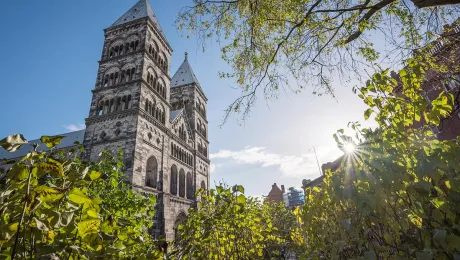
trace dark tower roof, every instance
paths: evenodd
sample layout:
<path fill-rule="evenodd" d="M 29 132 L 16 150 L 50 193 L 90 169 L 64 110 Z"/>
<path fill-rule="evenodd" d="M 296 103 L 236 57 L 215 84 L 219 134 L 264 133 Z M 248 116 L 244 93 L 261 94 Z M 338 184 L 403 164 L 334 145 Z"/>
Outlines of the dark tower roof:
<path fill-rule="evenodd" d="M 166 39 L 166 38 L 156 17 L 151 6 L 148 1 L 149 0 L 139 0 L 136 4 L 118 19 L 113 23 L 111 27 L 114 27 L 120 25 L 139 19 L 149 17 L 150 19 L 154 24 L 159 33 Z"/>
<path fill-rule="evenodd" d="M 190 64 L 188 62 L 188 55 L 186 52 L 184 61 L 176 72 L 171 80 L 171 88 L 185 85 L 196 84 L 199 88 L 200 86 L 198 80 L 195 75 Z"/>

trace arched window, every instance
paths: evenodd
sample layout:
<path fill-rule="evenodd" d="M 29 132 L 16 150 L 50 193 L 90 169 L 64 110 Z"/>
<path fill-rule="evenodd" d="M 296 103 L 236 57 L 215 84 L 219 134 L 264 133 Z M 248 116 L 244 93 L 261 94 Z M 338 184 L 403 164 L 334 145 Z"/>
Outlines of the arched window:
<path fill-rule="evenodd" d="M 99 104 L 97 112 L 97 115 L 101 116 L 103 113 L 104 103 L 102 100 Z"/>
<path fill-rule="evenodd" d="M 104 81 L 103 86 L 106 87 L 108 86 L 109 82 L 109 76 L 107 75 L 105 76 L 104 77 Z"/>
<path fill-rule="evenodd" d="M 108 112 L 109 106 L 109 102 L 107 99 L 104 104 L 104 109 L 103 114 L 107 114 Z"/>
<path fill-rule="evenodd" d="M 185 223 L 187 217 L 185 213 L 183 212 L 181 212 L 177 217 L 175 222 L 174 225 L 174 237 L 175 241 L 180 241 L 181 238 L 180 237 L 179 229 L 178 229 L 181 224 Z"/>
<path fill-rule="evenodd" d="M 125 109 L 127 109 L 131 108 L 131 95 L 128 95 L 126 98 Z"/>
<path fill-rule="evenodd" d="M 131 80 L 135 79 L 134 75 L 135 77 L 135 68 L 133 68 L 131 69 L 130 80 Z"/>
<path fill-rule="evenodd" d="M 149 108 L 150 102 L 147 98 L 145 101 L 145 105 L 144 110 L 148 112 L 150 111 L 150 106 Z"/>
<path fill-rule="evenodd" d="M 126 71 L 122 71 L 121 76 L 121 78 L 120 82 L 122 83 L 126 81 L 125 72 Z"/>
<path fill-rule="evenodd" d="M 185 198 L 185 187 L 186 189 L 185 184 L 186 186 L 185 179 L 185 173 L 183 169 L 182 168 L 179 172 L 179 196 Z"/>
<path fill-rule="evenodd" d="M 121 103 L 122 105 L 121 101 L 121 97 L 118 97 L 116 103 L 116 109 L 115 107 L 116 111 L 120 111 L 122 108 Z"/>
<path fill-rule="evenodd" d="M 152 156 L 147 161 L 146 170 L 146 174 L 145 185 L 149 187 L 156 188 L 157 186 L 157 180 L 158 164 L 156 158 Z"/>
<path fill-rule="evenodd" d="M 132 53 L 135 49 L 135 47 L 134 42 L 131 42 L 130 45 L 130 50 Z"/>
<path fill-rule="evenodd" d="M 127 102 L 126 101 L 126 96 L 123 96 L 121 99 L 121 109 L 119 110 L 124 110 L 126 106 Z"/>
<path fill-rule="evenodd" d="M 201 188 L 203 189 L 206 190 L 206 186 L 205 181 L 201 181 L 200 189 Z"/>
<path fill-rule="evenodd" d="M 114 99 L 111 99 L 109 105 L 109 113 L 115 111 L 113 110 L 114 108 Z"/>
<path fill-rule="evenodd" d="M 192 199 L 194 198 L 193 181 L 192 175 L 189 171 L 187 174 L 186 180 L 187 192 L 187 197 L 188 199 Z"/>
<path fill-rule="evenodd" d="M 177 167 L 174 165 L 172 165 L 171 170 L 171 174 L 170 189 L 170 193 L 174 195 L 177 195 L 177 186 L 178 178 Z"/>

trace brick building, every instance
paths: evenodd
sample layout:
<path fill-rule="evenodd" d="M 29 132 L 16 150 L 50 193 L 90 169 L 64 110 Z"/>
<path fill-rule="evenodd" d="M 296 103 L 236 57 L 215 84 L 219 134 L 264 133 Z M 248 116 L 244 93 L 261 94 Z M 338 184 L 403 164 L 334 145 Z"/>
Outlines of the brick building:
<path fill-rule="evenodd" d="M 285 192 L 285 188 L 284 185 L 281 185 L 281 189 L 278 187 L 276 183 L 275 182 L 272 186 L 272 188 L 269 193 L 267 197 L 266 196 L 267 201 L 275 202 L 280 203 L 278 202 L 283 202 L 283 196 Z"/>
<path fill-rule="evenodd" d="M 431 68 L 426 72 L 424 82 L 422 86 L 425 98 L 430 101 L 436 99 L 443 90 L 454 95 L 454 103 L 453 112 L 449 116 L 442 120 L 440 125 L 432 128 L 440 140 L 448 140 L 457 138 L 460 134 L 460 61 L 458 58 L 460 55 L 460 20 L 450 25 L 445 25 L 443 32 L 436 41 L 431 43 L 421 51 L 427 53 L 432 62 L 442 68 L 438 69 Z M 414 126 L 417 127 L 424 124 L 422 116 L 422 121 Z M 402 90 L 397 88 L 395 90 L 396 94 Z M 393 76 L 398 79 L 396 72 Z"/>
<path fill-rule="evenodd" d="M 105 38 L 88 116 L 85 120 L 86 130 L 63 134 L 67 136 L 57 148 L 64 149 L 74 146 L 74 140 L 84 144 L 85 150 L 84 157 L 90 160 L 97 160 L 99 153 L 104 149 L 124 151 L 126 172 L 133 186 L 142 193 L 156 194 L 158 202 L 153 231 L 156 237 L 164 237 L 168 240 L 174 239 L 178 224 L 186 215 L 189 208 L 196 206 L 195 191 L 199 188 L 208 189 L 210 180 L 210 169 L 208 133 L 208 123 L 206 114 L 207 98 L 185 55 L 183 63 L 171 79 L 170 72 L 170 65 L 172 50 L 150 5 L 148 0 L 141 0 L 104 31 Z M 17 158 L 28 152 L 25 146 L 15 153 L 8 153 L 0 147 L 0 158 Z"/>

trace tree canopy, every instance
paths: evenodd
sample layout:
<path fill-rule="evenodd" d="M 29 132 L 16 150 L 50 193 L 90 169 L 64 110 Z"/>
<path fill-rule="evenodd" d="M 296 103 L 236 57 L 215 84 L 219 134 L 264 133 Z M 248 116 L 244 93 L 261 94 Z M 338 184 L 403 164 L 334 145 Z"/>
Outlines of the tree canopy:
<path fill-rule="evenodd" d="M 231 66 L 231 71 L 221 72 L 220 76 L 224 78 L 232 78 L 241 89 L 242 95 L 229 106 L 227 112 L 241 112 L 245 117 L 256 100 L 257 90 L 263 92 L 265 98 L 277 97 L 279 90 L 284 88 L 297 92 L 307 87 L 313 87 L 313 94 L 334 94 L 333 81 L 348 82 L 367 74 L 367 69 L 375 69 L 385 61 L 391 66 L 412 55 L 415 50 L 425 47 L 427 43 L 439 36 L 444 24 L 451 23 L 457 19 L 459 12 L 458 0 L 364 0 L 360 1 L 316 0 L 299 1 L 293 0 L 236 0 L 232 1 L 206 0 L 193 0 L 193 5 L 182 8 L 176 21 L 179 29 L 184 29 L 196 34 L 204 50 L 208 39 L 215 39 L 223 44 L 221 57 Z"/>

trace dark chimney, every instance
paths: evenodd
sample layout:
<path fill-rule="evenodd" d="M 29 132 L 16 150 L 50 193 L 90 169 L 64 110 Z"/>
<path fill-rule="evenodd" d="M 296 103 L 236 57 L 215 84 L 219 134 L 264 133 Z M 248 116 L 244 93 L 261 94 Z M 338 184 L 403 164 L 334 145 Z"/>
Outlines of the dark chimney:
<path fill-rule="evenodd" d="M 281 185 L 281 189 L 282 193 L 285 193 L 285 189 L 284 185 Z"/>

